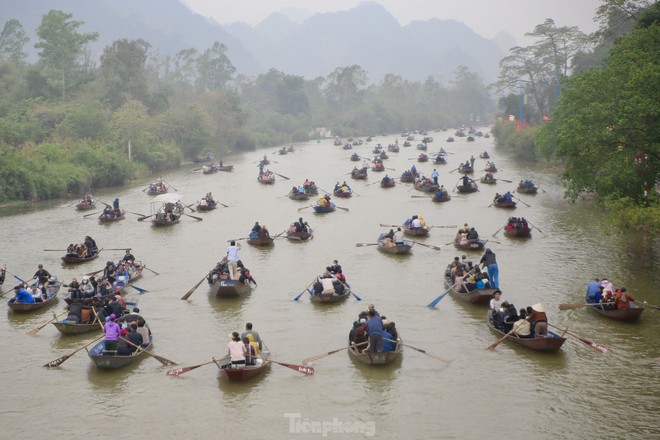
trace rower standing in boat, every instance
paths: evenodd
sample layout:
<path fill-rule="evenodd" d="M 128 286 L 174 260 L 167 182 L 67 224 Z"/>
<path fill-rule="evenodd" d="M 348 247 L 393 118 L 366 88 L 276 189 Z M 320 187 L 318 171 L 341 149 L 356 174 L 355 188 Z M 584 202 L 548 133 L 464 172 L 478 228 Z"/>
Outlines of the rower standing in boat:
<path fill-rule="evenodd" d="M 439 174 L 437 170 L 438 169 L 433 169 L 432 176 L 434 183 L 435 184 L 437 185 L 438 184 L 438 180 Z"/>
<path fill-rule="evenodd" d="M 367 331 L 369 338 L 369 352 L 383 352 L 383 323 L 381 318 L 376 313 L 375 309 L 370 309 L 368 313 L 367 327 Z"/>
<path fill-rule="evenodd" d="M 237 244 L 233 239 L 227 249 L 227 255 L 228 265 L 230 277 L 233 280 L 237 279 L 237 262 L 239 261 L 239 257 L 238 253 L 240 249 L 240 244 Z"/>

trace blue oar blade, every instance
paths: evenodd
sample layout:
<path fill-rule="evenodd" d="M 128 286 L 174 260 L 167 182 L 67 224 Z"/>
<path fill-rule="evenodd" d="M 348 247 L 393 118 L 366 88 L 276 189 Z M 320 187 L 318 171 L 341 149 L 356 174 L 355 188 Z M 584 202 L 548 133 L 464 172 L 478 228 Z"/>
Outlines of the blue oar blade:
<path fill-rule="evenodd" d="M 449 291 L 445 291 L 444 293 L 439 296 L 433 301 L 426 306 L 430 308 L 435 308 L 440 301 L 447 295 Z"/>

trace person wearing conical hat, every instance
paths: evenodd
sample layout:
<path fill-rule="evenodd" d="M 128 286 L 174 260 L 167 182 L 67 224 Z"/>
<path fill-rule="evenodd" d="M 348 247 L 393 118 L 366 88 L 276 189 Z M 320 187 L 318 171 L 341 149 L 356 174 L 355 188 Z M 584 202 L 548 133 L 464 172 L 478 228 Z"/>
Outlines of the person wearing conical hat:
<path fill-rule="evenodd" d="M 538 303 L 531 306 L 532 312 L 527 318 L 530 323 L 531 327 L 533 328 L 535 337 L 547 337 L 547 317 L 545 313 L 545 308 L 542 303 Z"/>

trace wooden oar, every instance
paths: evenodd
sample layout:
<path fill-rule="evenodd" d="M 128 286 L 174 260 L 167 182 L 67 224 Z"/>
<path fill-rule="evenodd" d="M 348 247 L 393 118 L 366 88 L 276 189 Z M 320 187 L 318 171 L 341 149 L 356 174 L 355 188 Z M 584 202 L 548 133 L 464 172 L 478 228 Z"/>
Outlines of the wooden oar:
<path fill-rule="evenodd" d="M 163 357 L 164 356 L 157 355 L 148 350 L 146 350 L 142 347 L 133 343 L 125 338 L 120 336 L 120 338 L 128 344 L 134 347 L 135 347 L 145 353 L 157 360 L 162 364 L 165 366 L 177 365 L 177 363 L 168 359 Z"/>
<path fill-rule="evenodd" d="M 211 364 L 216 362 L 216 359 L 211 360 L 211 361 L 196 365 L 169 370 L 165 373 L 169 376 L 179 376 L 183 374 L 203 366 Z M 222 360 L 221 358 L 220 361 Z"/>
<path fill-rule="evenodd" d="M 432 245 L 423 243 L 421 242 L 410 240 L 411 242 L 421 246 L 427 247 L 436 250 L 441 250 L 441 247 L 439 246 Z"/>
<path fill-rule="evenodd" d="M 528 221 L 526 222 L 528 223 L 538 230 L 539 232 L 543 233 L 543 231 L 535 225 Z"/>
<path fill-rule="evenodd" d="M 493 237 L 494 237 L 507 225 L 505 225 L 501 227 L 493 234 L 490 235 Z"/>
<path fill-rule="evenodd" d="M 460 168 L 456 168 L 450 171 L 448 172 L 451 173 L 459 169 Z"/>
<path fill-rule="evenodd" d="M 334 350 L 333 350 L 323 354 L 303 359 L 302 363 L 305 364 L 315 361 L 328 356 L 347 349 L 351 348 L 351 346 L 350 345 Z M 363 342 L 358 344 L 354 344 L 354 346 L 358 346 L 368 344 L 368 341 Z"/>
<path fill-rule="evenodd" d="M 645 301 L 643 303 L 643 307 L 650 307 L 657 310 L 660 310 L 660 307 L 658 306 L 653 305 L 649 304 Z"/>
<path fill-rule="evenodd" d="M 286 180 L 291 180 L 290 178 L 285 176 L 278 173 L 273 172 L 273 174 L 274 174 L 281 177 Z"/>
<path fill-rule="evenodd" d="M 430 228 L 455 228 L 458 226 L 456 225 L 432 225 L 434 226 L 430 226 Z"/>
<path fill-rule="evenodd" d="M 143 269 L 145 269 L 153 273 L 158 276 L 159 275 L 161 274 L 145 266 L 143 266 Z"/>
<path fill-rule="evenodd" d="M 542 191 L 542 192 L 546 193 L 546 191 L 542 188 L 539 186 L 536 187 Z"/>
<path fill-rule="evenodd" d="M 129 251 L 133 249 L 129 247 L 125 247 L 121 248 L 102 248 L 106 250 L 120 251 L 124 250 L 124 251 L 128 250 Z"/>
<path fill-rule="evenodd" d="M 293 299 L 293 301 L 298 301 L 302 295 L 306 292 L 310 292 L 307 290 L 315 283 L 317 279 L 315 278 L 304 290 Z"/>
<path fill-rule="evenodd" d="M 181 300 L 187 300 L 202 283 L 203 281 L 207 279 L 207 275 L 206 275 L 197 283 L 182 297 L 181 296 Z"/>
<path fill-rule="evenodd" d="M 298 212 L 300 212 L 305 209 L 312 207 L 314 206 L 312 205 L 307 205 L 309 206 L 305 206 L 297 209 Z"/>
<path fill-rule="evenodd" d="M 594 306 L 598 306 L 602 304 L 609 305 L 614 304 L 614 302 L 606 302 L 604 303 L 592 303 L 570 304 L 559 304 L 559 310 L 569 310 L 586 307 Z"/>
<path fill-rule="evenodd" d="M 514 198 L 519 202 L 523 203 L 525 206 L 530 207 L 532 206 L 528 204 L 522 200 L 516 197 L 512 197 Z"/>
<path fill-rule="evenodd" d="M 202 222 L 203 218 L 199 217 L 184 213 L 182 213 L 182 214 L 197 220 Z"/>
<path fill-rule="evenodd" d="M 89 217 L 93 215 L 96 215 L 102 212 L 100 211 L 98 212 L 91 213 L 89 214 L 83 215 L 83 218 L 85 218 Z"/>
<path fill-rule="evenodd" d="M 335 205 L 335 208 L 343 210 L 347 212 L 350 210 L 348 208 L 340 207 Z"/>
<path fill-rule="evenodd" d="M 270 362 L 286 367 L 298 372 L 308 375 L 313 375 L 315 371 L 313 367 L 293 364 L 276 361 L 271 359 Z"/>
<path fill-rule="evenodd" d="M 412 198 L 434 198 L 431 196 L 424 196 L 414 195 L 409 196 Z"/>
<path fill-rule="evenodd" d="M 496 180 L 500 180 L 508 183 L 512 183 L 512 181 L 510 180 L 508 180 L 500 178 Z"/>
<path fill-rule="evenodd" d="M 148 292 L 148 290 L 138 287 L 132 284 L 126 284 L 126 286 L 128 286 L 136 290 L 141 294 L 143 293 Z"/>
<path fill-rule="evenodd" d="M 47 363 L 42 366 L 48 368 L 60 366 L 63 363 L 78 352 L 90 345 L 98 341 L 104 337 L 104 335 L 102 335 L 89 342 L 70 353 L 63 356 Z"/>
<path fill-rule="evenodd" d="M 357 301 L 362 301 L 362 298 L 351 290 L 350 286 L 338 279 L 337 280 L 348 292 L 352 294 Z"/>
<path fill-rule="evenodd" d="M 280 236 L 288 231 L 288 230 L 289 229 L 285 230 L 278 234 L 274 236 L 273 235 L 273 239 L 280 237 Z"/>
<path fill-rule="evenodd" d="M 244 240 L 250 238 L 248 237 L 240 237 L 242 238 L 231 239 L 227 240 L 227 242 L 236 241 Z"/>
<path fill-rule="evenodd" d="M 68 313 L 67 309 L 65 311 L 58 315 L 54 316 L 54 317 L 43 324 L 25 333 L 28 335 L 32 336 L 36 335 L 39 331 L 52 322 L 63 315 Z"/>
<path fill-rule="evenodd" d="M 197 202 L 193 203 L 192 203 L 188 205 L 183 205 L 187 208 L 191 210 L 191 212 L 196 212 L 196 210 L 191 207 Z"/>
<path fill-rule="evenodd" d="M 512 330 L 507 333 L 501 338 L 494 343 L 490 345 L 485 349 L 487 350 L 494 350 L 498 345 L 512 334 L 513 334 L 514 330 Z"/>
<path fill-rule="evenodd" d="M 127 211 L 128 213 L 142 217 L 146 217 L 146 215 L 139 213 L 128 211 Z"/>
<path fill-rule="evenodd" d="M 425 350 L 415 347 L 412 346 L 399 341 L 395 341 L 391 339 L 385 338 L 384 339 L 394 343 L 398 343 L 404 346 L 412 349 L 422 353 L 428 356 L 446 363 L 451 363 L 451 360 L 435 355 L 433 355 L 429 353 Z"/>
<path fill-rule="evenodd" d="M 174 191 L 178 191 L 178 189 L 174 187 L 171 183 L 168 182 L 163 179 L 163 183 L 164 182 L 169 185 L 173 190 L 174 188 Z"/>
<path fill-rule="evenodd" d="M 431 308 L 435 308 L 438 303 L 453 289 L 465 278 L 471 273 L 467 272 L 461 279 L 457 281 L 448 289 L 440 295 L 437 298 L 427 305 L 427 307 Z"/>
<path fill-rule="evenodd" d="M 64 206 L 68 208 L 69 207 L 70 207 L 75 204 L 79 202 L 79 200 L 77 200 L 73 202 L 68 205 Z"/>
<path fill-rule="evenodd" d="M 581 337 L 569 332 L 567 327 L 563 328 L 560 328 L 552 324 L 546 323 L 550 326 L 554 328 L 572 336 L 578 339 L 582 342 L 603 353 L 607 352 L 612 350 L 608 348 Z"/>
<path fill-rule="evenodd" d="M 152 215 L 144 216 L 142 217 L 137 219 L 137 221 L 143 221 L 148 218 L 152 217 L 152 216 L 156 214 L 150 214 Z"/>
<path fill-rule="evenodd" d="M 355 246 L 358 247 L 375 246 L 379 245 L 377 244 L 379 243 L 356 243 Z"/>
<path fill-rule="evenodd" d="M 380 226 L 381 227 L 401 227 L 401 225 L 385 224 L 381 223 Z"/>

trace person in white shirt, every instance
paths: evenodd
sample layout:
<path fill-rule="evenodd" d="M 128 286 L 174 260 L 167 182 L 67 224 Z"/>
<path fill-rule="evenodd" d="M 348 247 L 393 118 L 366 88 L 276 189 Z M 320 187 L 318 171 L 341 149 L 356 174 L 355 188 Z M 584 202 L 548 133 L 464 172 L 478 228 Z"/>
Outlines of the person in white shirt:
<path fill-rule="evenodd" d="M 244 365 L 245 363 L 244 345 L 241 340 L 238 332 L 232 332 L 230 341 L 228 344 L 228 349 L 227 354 L 230 358 L 230 363 L 222 366 L 222 368 L 227 368 L 239 365 Z"/>
<path fill-rule="evenodd" d="M 237 245 L 235 241 L 232 240 L 227 250 L 227 256 L 230 279 L 234 280 L 238 278 L 237 269 L 237 262 L 239 261 L 239 257 L 238 253 L 240 249 L 240 244 Z"/>
<path fill-rule="evenodd" d="M 393 239 L 393 241 L 398 245 L 403 244 L 404 235 L 400 228 L 400 226 L 394 234 Z"/>
<path fill-rule="evenodd" d="M 412 222 L 411 223 L 411 227 L 414 229 L 421 229 L 422 227 L 422 223 L 418 216 L 413 216 Z"/>
<path fill-rule="evenodd" d="M 502 292 L 498 289 L 494 291 L 494 296 L 490 301 L 490 308 L 494 313 L 499 312 L 501 312 L 502 307 L 501 294 Z"/>

